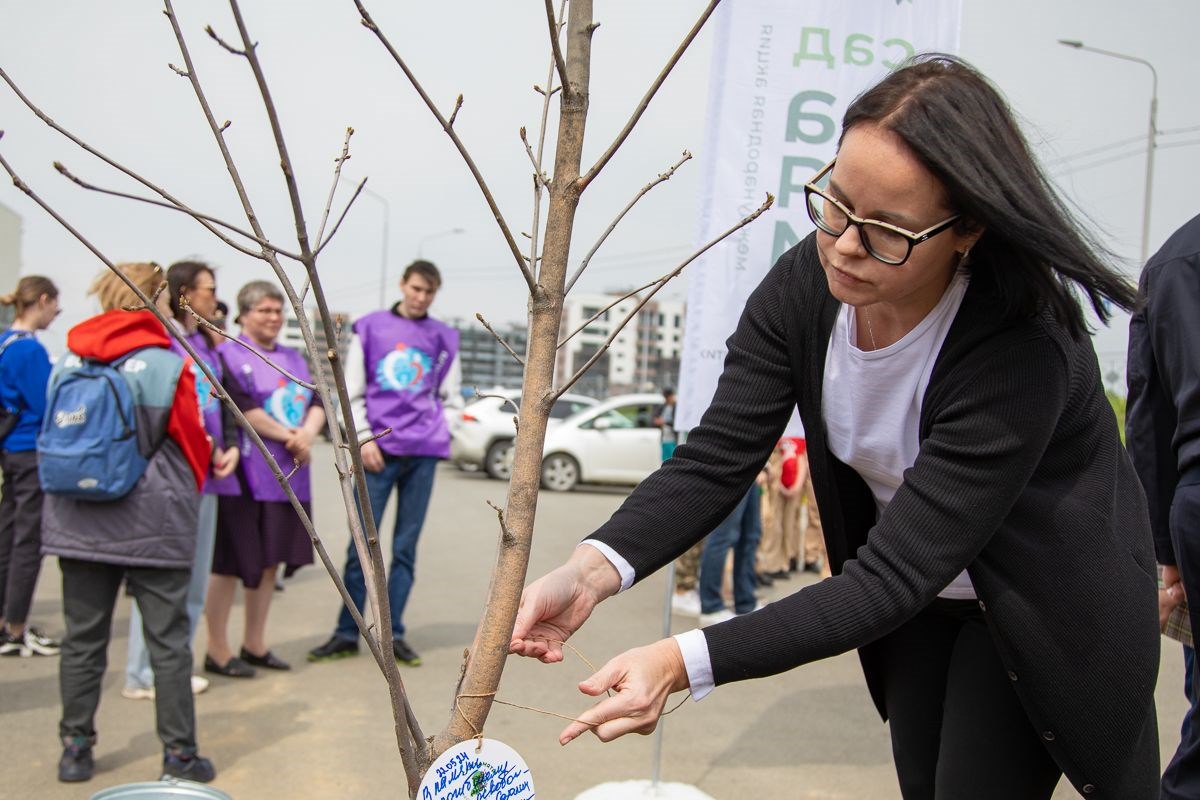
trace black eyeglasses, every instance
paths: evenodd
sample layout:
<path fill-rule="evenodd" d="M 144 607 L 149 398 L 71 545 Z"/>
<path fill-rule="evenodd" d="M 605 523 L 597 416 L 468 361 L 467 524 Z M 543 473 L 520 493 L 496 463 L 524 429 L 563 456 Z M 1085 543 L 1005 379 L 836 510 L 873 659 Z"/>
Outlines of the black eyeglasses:
<path fill-rule="evenodd" d="M 893 266 L 900 266 L 909 259 L 913 247 L 952 227 L 963 215 L 956 214 L 943 221 L 918 233 L 881 221 L 866 219 L 856 216 L 843 204 L 815 185 L 829 174 L 836 162 L 835 158 L 818 172 L 804 187 L 808 215 L 816 227 L 829 235 L 840 237 L 852 225 L 858 228 L 859 236 L 866 251 L 877 260 Z"/>

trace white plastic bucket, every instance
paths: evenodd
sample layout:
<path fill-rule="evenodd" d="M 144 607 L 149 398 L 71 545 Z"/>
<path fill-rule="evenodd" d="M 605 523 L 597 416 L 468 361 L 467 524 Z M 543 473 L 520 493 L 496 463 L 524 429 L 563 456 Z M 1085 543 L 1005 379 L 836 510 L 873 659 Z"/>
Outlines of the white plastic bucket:
<path fill-rule="evenodd" d="M 165 778 L 159 781 L 134 783 L 108 788 L 93 794 L 90 800 L 233 800 L 231 796 L 217 789 L 199 783 L 171 778 Z"/>

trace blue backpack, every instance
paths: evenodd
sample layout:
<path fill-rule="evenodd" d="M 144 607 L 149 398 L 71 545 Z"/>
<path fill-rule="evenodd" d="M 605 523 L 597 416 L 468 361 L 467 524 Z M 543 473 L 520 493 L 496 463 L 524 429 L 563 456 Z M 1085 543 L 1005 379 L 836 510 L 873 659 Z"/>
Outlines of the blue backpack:
<path fill-rule="evenodd" d="M 51 494 L 95 502 L 110 502 L 122 498 L 134 488 L 147 468 L 148 460 L 139 450 L 134 395 L 120 369 L 125 361 L 138 352 L 136 350 L 111 363 L 86 360 L 52 380 L 47 401 L 47 410 L 37 442 L 39 479 L 44 491 Z"/>

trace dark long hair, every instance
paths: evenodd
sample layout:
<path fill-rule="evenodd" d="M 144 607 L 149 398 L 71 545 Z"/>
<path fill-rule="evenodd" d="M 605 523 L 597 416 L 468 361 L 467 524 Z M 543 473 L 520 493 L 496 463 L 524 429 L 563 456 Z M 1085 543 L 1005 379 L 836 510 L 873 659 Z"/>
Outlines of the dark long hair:
<path fill-rule="evenodd" d="M 182 304 L 182 293 L 185 289 L 191 290 L 196 288 L 198 276 L 205 271 L 215 276 L 215 269 L 203 261 L 186 260 L 172 264 L 167 271 L 168 288 L 170 300 L 170 307 L 175 319 L 182 322 L 188 315 Z"/>
<path fill-rule="evenodd" d="M 973 275 L 989 278 L 1005 316 L 1032 315 L 1047 306 L 1076 340 L 1088 334 L 1077 291 L 1084 293 L 1098 317 L 1106 323 L 1112 315 L 1105 301 L 1130 311 L 1136 298 L 1135 286 L 1105 262 L 1113 258 L 1080 224 L 1041 171 L 1000 92 L 980 72 L 953 56 L 929 54 L 918 56 L 854 100 L 845 114 L 841 136 L 858 124 L 873 123 L 898 135 L 945 187 L 950 208 L 963 215 L 962 230 L 984 227 L 985 231 L 970 253 L 969 267 Z"/>

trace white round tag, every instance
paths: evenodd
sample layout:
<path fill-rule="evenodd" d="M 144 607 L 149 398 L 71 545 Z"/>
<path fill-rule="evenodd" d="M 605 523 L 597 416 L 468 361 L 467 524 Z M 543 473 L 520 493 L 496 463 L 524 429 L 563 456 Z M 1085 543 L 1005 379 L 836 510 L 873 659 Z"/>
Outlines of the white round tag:
<path fill-rule="evenodd" d="M 480 750 L 478 739 L 467 740 L 449 749 L 436 759 L 422 780 L 417 797 L 421 800 L 530 800 L 536 796 L 530 770 L 520 755 L 508 745 L 497 740 L 484 738 Z"/>

